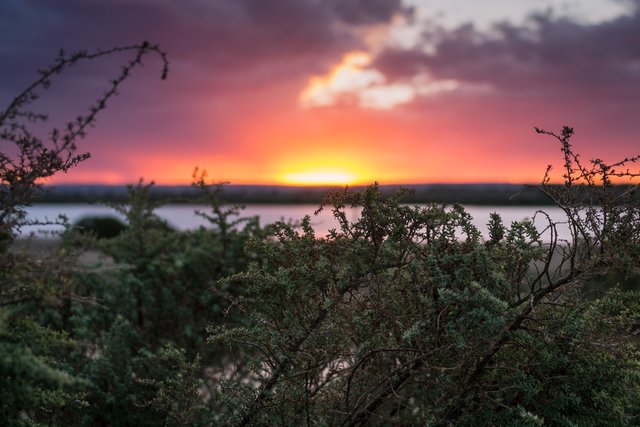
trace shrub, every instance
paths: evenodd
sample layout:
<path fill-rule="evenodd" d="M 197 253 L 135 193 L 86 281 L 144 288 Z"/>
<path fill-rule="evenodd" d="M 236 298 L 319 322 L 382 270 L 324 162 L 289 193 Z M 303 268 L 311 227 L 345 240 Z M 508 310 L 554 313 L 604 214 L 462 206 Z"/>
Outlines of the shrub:
<path fill-rule="evenodd" d="M 87 387 L 81 371 L 73 368 L 73 354 L 86 354 L 84 346 L 68 338 L 68 333 L 59 329 L 70 317 L 71 301 L 87 304 L 96 304 L 94 299 L 76 294 L 74 270 L 76 266 L 75 257 L 64 249 L 45 258 L 34 259 L 28 254 L 11 252 L 7 249 L 22 225 L 27 224 L 25 207 L 31 204 L 42 191 L 42 180 L 60 172 L 66 172 L 89 157 L 88 153 L 78 153 L 76 142 L 83 137 L 112 97 L 116 95 L 122 84 L 149 53 L 159 54 L 164 61 L 163 78 L 168 70 L 165 55 L 158 47 L 145 42 L 137 45 L 90 52 L 84 51 L 67 54 L 61 51 L 51 66 L 39 72 L 39 77 L 9 103 L 8 107 L 0 112 L 0 139 L 2 146 L 0 153 L 0 372 L 0 425 L 74 424 L 75 417 L 69 414 L 79 413 L 82 407 L 82 390 Z M 34 128 L 46 120 L 48 116 L 33 111 L 31 107 L 42 91 L 47 89 L 57 75 L 80 63 L 121 53 L 132 53 L 132 57 L 110 83 L 105 93 L 98 97 L 87 113 L 71 121 L 62 129 L 51 128 L 47 139 L 40 138 Z"/>
<path fill-rule="evenodd" d="M 424 424 L 429 425 L 635 425 L 640 397 L 640 354 L 632 339 L 640 323 L 640 293 L 611 290 L 596 300 L 585 298 L 586 286 L 594 279 L 621 269 L 637 272 L 640 265 L 640 210 L 632 188 L 621 190 L 612 183 L 610 177 L 635 178 L 638 174 L 616 170 L 638 159 L 632 158 L 610 165 L 596 159 L 587 170 L 568 144 L 574 130 L 565 127 L 559 135 L 544 131 L 561 142 L 564 163 L 563 186 L 550 186 L 550 168 L 538 188 L 564 211 L 573 236 L 572 241 L 559 242 L 556 231 L 558 224 L 540 211 L 551 240 L 544 241 L 533 221 L 521 221 L 505 226 L 498 214 L 491 217 L 489 241 L 483 242 L 462 206 L 403 206 L 397 196 L 387 200 L 374 185 L 362 193 L 336 192 L 325 200 L 341 226 L 327 237 L 317 238 L 306 217 L 300 231 L 281 223 L 272 238 L 255 242 L 251 247 L 261 261 L 226 281 L 227 285 L 246 289 L 246 295 L 229 300 L 233 307 L 247 314 L 251 320 L 243 327 L 213 327 L 211 340 L 236 348 L 238 369 L 223 368 L 217 398 L 222 409 L 220 421 L 228 419 L 235 425 L 310 424 L 351 426 Z M 362 208 L 362 217 L 354 222 L 347 221 L 346 206 Z"/>
<path fill-rule="evenodd" d="M 74 225 L 82 235 L 86 233 L 94 236 L 99 239 L 105 239 L 114 238 L 124 231 L 128 227 L 122 221 L 117 218 L 110 216 L 87 216 L 89 217 L 84 217 L 77 221 Z"/>

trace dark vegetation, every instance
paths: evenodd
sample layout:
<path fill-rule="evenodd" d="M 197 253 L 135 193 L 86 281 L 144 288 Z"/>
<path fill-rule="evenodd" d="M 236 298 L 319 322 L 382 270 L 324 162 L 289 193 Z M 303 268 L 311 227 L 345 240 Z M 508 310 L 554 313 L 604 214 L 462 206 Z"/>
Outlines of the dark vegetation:
<path fill-rule="evenodd" d="M 127 225 L 114 216 L 86 216 L 77 221 L 74 225 L 78 233 L 85 234 L 90 234 L 94 236 L 98 239 L 114 238 L 127 229 Z"/>
<path fill-rule="evenodd" d="M 550 185 L 551 168 L 536 189 L 564 211 L 573 238 L 560 242 L 555 232 L 557 225 L 540 211 L 534 220 L 551 233 L 545 241 L 531 220 L 504 225 L 497 213 L 491 217 L 489 239 L 484 241 L 462 207 L 433 204 L 417 208 L 403 204 L 404 191 L 388 197 L 375 184 L 361 191 L 338 190 L 327 195 L 320 209 L 331 209 L 340 226 L 328 236 L 317 236 L 306 217 L 298 228 L 283 223 L 262 227 L 257 218 L 243 218 L 240 207 L 225 202 L 223 184 L 208 184 L 204 175 L 194 174 L 194 190 L 209 210 L 200 213 L 212 226 L 185 232 L 174 231 L 153 213 L 159 202 L 150 197 L 152 185 L 129 186 L 126 201 L 115 206 L 128 225 L 114 237 L 101 238 L 69 228 L 58 251 L 46 256 L 8 250 L 20 226 L 25 224 L 24 208 L 39 196 L 41 179 L 71 168 L 88 155 L 77 155 L 75 144 L 128 75 L 149 54 L 165 55 L 155 46 L 145 44 L 93 53 L 61 54 L 50 69 L 0 113 L 0 243 L 0 425 L 638 425 L 640 421 L 640 364 L 637 337 L 640 326 L 640 293 L 614 286 L 619 279 L 631 280 L 640 273 L 640 209 L 634 186 L 614 187 L 613 177 L 632 183 L 639 175 L 627 169 L 637 157 L 609 165 L 598 159 L 584 163 L 569 144 L 574 131 L 566 126 L 559 134 L 537 130 L 559 142 L 562 151 L 561 187 Z M 45 142 L 29 132 L 31 121 L 45 118 L 28 110 L 38 90 L 47 88 L 51 78 L 76 62 L 128 52 L 134 56 L 91 110 Z M 88 250 L 99 250 L 105 262 L 90 266 L 78 260 Z M 362 217 L 351 223 L 344 212 L 350 205 L 362 207 Z"/>

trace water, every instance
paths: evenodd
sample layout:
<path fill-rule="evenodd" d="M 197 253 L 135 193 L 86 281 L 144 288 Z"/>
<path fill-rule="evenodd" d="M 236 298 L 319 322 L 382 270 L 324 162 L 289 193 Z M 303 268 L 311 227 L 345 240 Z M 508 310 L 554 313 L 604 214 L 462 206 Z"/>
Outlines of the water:
<path fill-rule="evenodd" d="M 314 204 L 285 204 L 281 205 L 247 205 L 241 216 L 259 216 L 261 226 L 281 220 L 300 221 L 305 215 L 309 215 L 317 236 L 325 236 L 331 228 L 337 228 L 337 223 L 333 217 L 330 210 L 326 209 L 318 215 L 313 215 L 318 206 Z M 491 213 L 498 212 L 502 217 L 504 224 L 508 225 L 515 221 L 533 218 L 537 211 L 544 211 L 555 221 L 564 221 L 563 212 L 557 207 L 514 206 L 464 206 L 468 213 L 472 216 L 474 225 L 479 229 L 485 238 L 487 237 L 487 225 Z M 76 204 L 37 204 L 28 208 L 28 218 L 32 220 L 54 220 L 61 214 L 66 215 L 69 221 L 73 223 L 85 216 L 96 216 L 109 215 L 123 218 L 109 207 L 98 205 Z M 179 230 L 187 230 L 210 225 L 207 221 L 193 212 L 198 209 L 207 212 L 207 207 L 199 205 L 168 205 L 158 208 L 156 213 L 173 227 Z M 26 236 L 43 230 L 49 232 L 63 230 L 60 226 L 25 226 L 22 231 L 22 236 Z M 558 228 L 559 238 L 568 240 L 570 235 L 567 227 L 561 224 Z M 545 218 L 538 215 L 536 222 L 537 229 L 542 232 L 546 226 Z M 347 217 L 353 221 L 357 219 L 360 211 L 356 209 L 347 209 Z"/>

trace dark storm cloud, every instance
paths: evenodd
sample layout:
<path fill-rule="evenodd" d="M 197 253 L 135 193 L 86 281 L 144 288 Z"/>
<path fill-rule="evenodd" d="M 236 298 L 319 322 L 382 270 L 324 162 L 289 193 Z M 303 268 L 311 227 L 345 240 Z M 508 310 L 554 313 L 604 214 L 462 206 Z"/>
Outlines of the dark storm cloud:
<path fill-rule="evenodd" d="M 631 14 L 598 24 L 582 24 L 567 18 L 557 18 L 551 13 L 532 15 L 526 26 L 519 27 L 509 23 L 502 23 L 495 26 L 491 34 L 481 33 L 471 23 L 451 31 L 430 31 L 424 40 L 435 47 L 434 53 L 426 53 L 422 50 L 387 50 L 377 57 L 376 66 L 392 79 L 407 78 L 424 71 L 438 79 L 455 79 L 464 82 L 488 84 L 498 90 L 514 92 L 530 92 L 536 96 L 544 92 L 580 90 L 601 91 L 639 91 L 640 81 L 640 2 L 633 1 Z"/>
<path fill-rule="evenodd" d="M 46 64 L 61 47 L 68 50 L 93 48 L 136 43 L 145 40 L 160 44 L 170 55 L 172 62 L 191 67 L 193 71 L 201 70 L 213 78 L 224 73 L 252 72 L 266 64 L 282 63 L 296 72 L 296 62 L 307 61 L 306 66 L 314 67 L 327 61 L 334 61 L 339 54 L 350 48 L 361 47 L 361 41 L 348 31 L 349 26 L 374 24 L 388 21 L 397 13 L 408 13 L 397 0 L 251 0 L 173 1 L 117 0 L 105 2 L 81 0 L 34 1 L 6 0 L 0 3 L 0 53 L 3 58 L 3 68 L 10 69 L 14 76 Z"/>
<path fill-rule="evenodd" d="M 389 21 L 394 15 L 400 11 L 409 15 L 412 13 L 411 9 L 403 8 L 401 4 L 401 0 L 330 0 L 334 11 L 343 21 L 353 24 L 372 24 Z"/>

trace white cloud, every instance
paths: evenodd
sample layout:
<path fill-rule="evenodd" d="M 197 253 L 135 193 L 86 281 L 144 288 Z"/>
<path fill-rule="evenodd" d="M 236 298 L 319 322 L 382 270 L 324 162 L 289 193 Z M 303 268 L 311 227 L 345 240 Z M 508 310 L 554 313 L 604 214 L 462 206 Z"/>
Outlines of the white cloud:
<path fill-rule="evenodd" d="M 390 109 L 402 104 L 410 103 L 418 96 L 426 96 L 441 92 L 454 90 L 458 89 L 458 83 L 452 80 L 432 81 L 425 75 L 418 76 L 408 82 L 388 84 L 384 75 L 379 71 L 368 67 L 371 63 L 371 56 L 364 52 L 352 52 L 345 55 L 341 61 L 326 76 L 313 76 L 299 96 L 300 105 L 307 108 L 332 106 L 350 100 L 363 108 L 382 109 Z"/>
<path fill-rule="evenodd" d="M 554 15 L 575 19 L 583 23 L 596 24 L 620 17 L 629 13 L 630 7 L 629 2 L 610 0 L 487 0 L 480 1 L 460 0 L 403 0 L 406 5 L 415 7 L 418 22 L 432 21 L 447 28 L 454 28 L 466 23 L 473 23 L 479 30 L 489 30 L 494 23 L 502 21 L 508 21 L 514 24 L 523 24 L 531 13 L 553 11 Z"/>
<path fill-rule="evenodd" d="M 405 84 L 394 84 L 392 85 L 387 85 L 373 86 L 362 90 L 359 94 L 359 103 L 363 108 L 384 109 L 390 109 L 396 106 L 410 102 L 416 97 L 416 90 L 413 86 Z"/>

